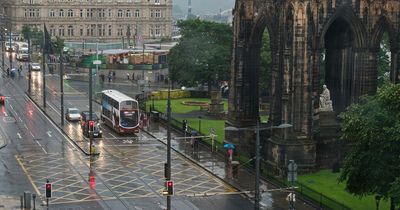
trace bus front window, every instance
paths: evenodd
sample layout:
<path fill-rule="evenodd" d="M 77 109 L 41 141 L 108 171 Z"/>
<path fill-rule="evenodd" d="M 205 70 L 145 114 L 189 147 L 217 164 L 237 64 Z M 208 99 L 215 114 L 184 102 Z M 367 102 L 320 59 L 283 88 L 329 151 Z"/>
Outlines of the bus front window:
<path fill-rule="evenodd" d="M 128 110 L 130 111 L 121 111 L 120 114 L 120 118 L 121 126 L 126 127 L 133 127 L 137 125 L 138 123 L 138 111 L 133 110 L 135 111 Z"/>

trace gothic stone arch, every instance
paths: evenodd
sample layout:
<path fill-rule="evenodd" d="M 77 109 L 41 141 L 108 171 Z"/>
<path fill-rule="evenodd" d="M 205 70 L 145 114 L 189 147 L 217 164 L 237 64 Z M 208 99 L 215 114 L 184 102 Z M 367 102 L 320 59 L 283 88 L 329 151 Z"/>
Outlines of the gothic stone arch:
<path fill-rule="evenodd" d="M 231 67 L 231 84 L 229 100 L 229 116 L 226 124 L 242 128 L 256 125 L 259 115 L 258 106 L 259 102 L 258 93 L 259 63 L 262 33 L 266 27 L 271 36 L 272 77 L 271 101 L 269 126 L 275 126 L 286 122 L 294 126 L 285 130 L 279 129 L 263 132 L 261 142 L 265 146 L 264 159 L 279 171 L 291 158 L 305 168 L 313 169 L 320 166 L 326 166 L 338 157 L 336 146 L 340 145 L 336 115 L 344 110 L 351 103 L 356 101 L 362 94 L 375 94 L 377 86 L 377 54 L 383 31 L 389 31 L 392 60 L 391 67 L 391 80 L 395 83 L 399 82 L 400 62 L 399 48 L 400 44 L 400 0 L 394 0 L 278 0 L 236 0 L 234 11 L 234 46 Z M 236 144 L 238 153 L 254 154 L 254 131 L 240 129 L 240 131 L 226 131 L 226 139 Z M 328 84 L 334 103 L 334 112 L 327 115 L 318 113 L 321 75 L 325 71 L 325 80 Z M 322 65 L 324 55 L 327 63 Z"/>

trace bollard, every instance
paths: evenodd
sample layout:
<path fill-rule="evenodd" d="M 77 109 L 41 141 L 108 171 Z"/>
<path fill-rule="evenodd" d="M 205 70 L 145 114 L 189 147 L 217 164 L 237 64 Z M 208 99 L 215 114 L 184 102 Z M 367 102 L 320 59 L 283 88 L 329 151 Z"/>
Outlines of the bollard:
<path fill-rule="evenodd" d="M 23 201 L 23 196 L 21 194 L 20 198 L 20 202 L 21 206 L 20 206 L 22 210 L 24 208 Z"/>
<path fill-rule="evenodd" d="M 33 210 L 36 210 L 35 200 L 36 198 L 36 194 L 32 194 L 33 204 Z"/>
<path fill-rule="evenodd" d="M 24 194 L 24 208 L 29 209 L 31 209 L 31 193 L 29 191 L 25 191 Z"/>

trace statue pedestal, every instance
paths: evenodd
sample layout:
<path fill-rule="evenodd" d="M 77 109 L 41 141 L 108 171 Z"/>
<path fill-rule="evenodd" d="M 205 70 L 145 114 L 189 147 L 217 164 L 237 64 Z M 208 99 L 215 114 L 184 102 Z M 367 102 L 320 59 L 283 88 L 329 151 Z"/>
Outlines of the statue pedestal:
<path fill-rule="evenodd" d="M 224 105 L 222 101 L 221 91 L 211 91 L 211 101 L 209 105 L 209 108 L 208 115 L 219 116 L 224 115 Z"/>

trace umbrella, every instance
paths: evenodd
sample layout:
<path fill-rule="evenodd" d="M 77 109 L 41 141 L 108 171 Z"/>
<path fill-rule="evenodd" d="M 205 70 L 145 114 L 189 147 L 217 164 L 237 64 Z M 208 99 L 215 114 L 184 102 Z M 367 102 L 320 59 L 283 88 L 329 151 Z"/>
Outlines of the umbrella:
<path fill-rule="evenodd" d="M 225 145 L 224 143 L 224 148 L 230 149 L 234 149 L 235 147 L 233 144 L 227 143 Z"/>

